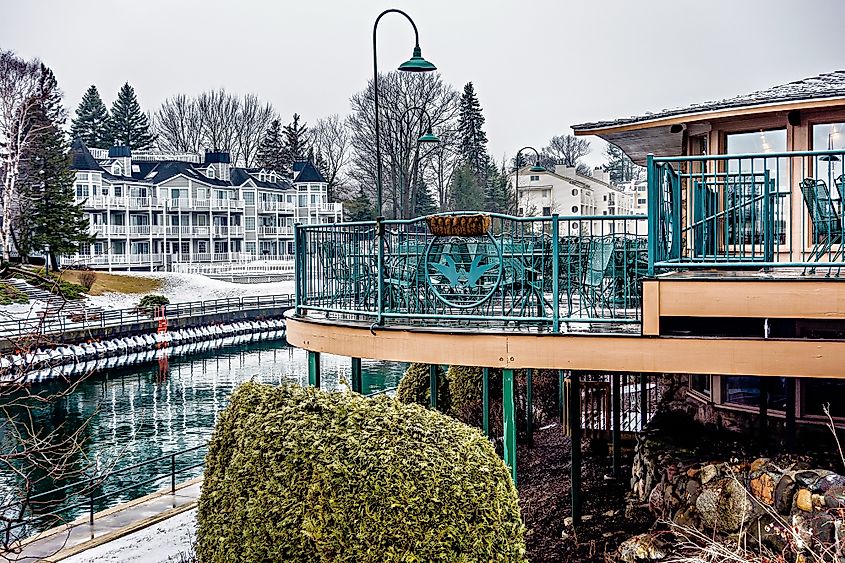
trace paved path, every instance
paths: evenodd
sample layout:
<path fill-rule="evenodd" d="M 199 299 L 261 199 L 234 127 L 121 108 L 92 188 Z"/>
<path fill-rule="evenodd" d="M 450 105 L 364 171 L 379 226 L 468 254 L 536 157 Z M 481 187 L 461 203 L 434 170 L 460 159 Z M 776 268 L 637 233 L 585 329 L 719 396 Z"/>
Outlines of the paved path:
<path fill-rule="evenodd" d="M 175 495 L 171 493 L 169 488 L 111 508 L 95 514 L 93 527 L 86 516 L 65 525 L 48 530 L 26 541 L 20 554 L 16 556 L 5 554 L 11 561 L 32 562 L 38 561 L 55 562 L 131 533 L 194 507 L 200 494 L 200 485 L 203 478 L 199 477 L 178 485 Z"/>

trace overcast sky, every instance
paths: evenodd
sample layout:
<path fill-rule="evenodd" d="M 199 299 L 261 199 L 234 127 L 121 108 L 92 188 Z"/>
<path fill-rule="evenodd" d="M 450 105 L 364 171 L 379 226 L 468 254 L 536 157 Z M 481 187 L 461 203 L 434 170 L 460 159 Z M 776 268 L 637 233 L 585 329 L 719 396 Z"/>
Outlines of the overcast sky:
<path fill-rule="evenodd" d="M 371 34 L 374 19 L 381 10 L 392 7 L 407 10 L 419 26 L 423 55 L 438 66 L 445 79 L 459 89 L 468 81 L 474 82 L 486 117 L 490 151 L 498 159 L 525 145 L 543 146 L 552 135 L 570 132 L 570 124 L 619 117 L 739 94 L 845 67 L 845 48 L 842 41 L 845 0 L 521 0 L 294 0 L 0 0 L 0 46 L 27 58 L 39 57 L 54 70 L 72 111 L 89 84 L 96 84 L 109 107 L 123 81 L 132 83 L 145 110 L 153 110 L 168 96 L 222 87 L 237 93 L 253 92 L 272 102 L 284 118 L 297 111 L 309 122 L 332 113 L 348 114 L 350 95 L 363 88 L 372 74 Z M 414 40 L 409 23 L 396 14 L 384 17 L 379 27 L 380 70 L 390 70 L 409 57 Z M 588 162 L 596 164 L 603 160 L 598 145 Z"/>

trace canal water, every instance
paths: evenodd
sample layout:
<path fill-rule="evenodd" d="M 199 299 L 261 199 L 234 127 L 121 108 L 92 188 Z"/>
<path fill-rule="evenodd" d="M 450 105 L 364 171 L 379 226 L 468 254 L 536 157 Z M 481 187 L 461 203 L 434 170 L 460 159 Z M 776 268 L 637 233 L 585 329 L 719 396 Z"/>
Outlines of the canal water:
<path fill-rule="evenodd" d="M 164 459 L 123 472 L 95 487 L 95 511 L 170 486 L 172 454 L 207 444 L 219 413 L 237 385 L 249 380 L 275 385 L 285 383 L 307 384 L 307 355 L 280 339 L 208 350 L 197 354 L 168 358 L 162 357 L 134 365 L 98 369 L 85 378 L 71 395 L 34 410 L 36 426 L 45 430 L 59 428 L 64 436 L 80 430 L 85 441 L 82 449 L 73 461 L 74 468 L 85 468 L 83 475 L 106 473 L 130 467 L 145 460 Z M 405 368 L 405 364 L 364 360 L 362 364 L 364 393 L 374 393 L 395 388 Z M 58 511 L 65 520 L 87 513 L 90 491 L 73 488 L 38 500 L 48 502 L 35 513 Z M 321 355 L 322 389 L 335 389 L 347 386 L 351 376 L 351 359 L 330 355 Z M 206 450 L 202 447 L 176 458 L 179 482 L 201 474 L 200 464 Z M 5 504 L 17 483 L 13 475 L 0 475 L 0 504 Z M 46 478 L 38 483 L 35 493 L 47 491 L 69 483 Z M 35 518 L 35 526 L 27 526 L 27 535 L 56 522 Z M 58 390 L 61 382 L 47 382 L 32 391 Z"/>

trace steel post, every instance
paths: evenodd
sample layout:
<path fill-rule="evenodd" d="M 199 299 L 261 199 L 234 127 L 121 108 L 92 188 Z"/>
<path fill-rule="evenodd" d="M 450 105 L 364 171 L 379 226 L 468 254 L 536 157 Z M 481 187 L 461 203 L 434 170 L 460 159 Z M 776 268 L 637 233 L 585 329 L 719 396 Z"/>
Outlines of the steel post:
<path fill-rule="evenodd" d="M 489 368 L 483 368 L 482 371 L 482 425 L 485 436 L 490 437 L 489 420 Z"/>
<path fill-rule="evenodd" d="M 351 360 L 351 387 L 353 392 L 362 393 L 363 387 L 361 358 L 355 358 L 354 356 Z"/>
<path fill-rule="evenodd" d="M 503 369 L 503 427 L 504 449 L 504 460 L 506 465 L 510 468 L 512 479 L 515 486 L 517 482 L 516 436 L 515 416 L 514 393 L 514 373 L 512 369 Z"/>
<path fill-rule="evenodd" d="M 308 367 L 309 385 L 320 389 L 320 353 L 318 352 L 308 351 Z"/>
<path fill-rule="evenodd" d="M 581 519 L 581 421 L 580 412 L 581 408 L 580 401 L 580 376 L 578 372 L 573 371 L 570 375 L 569 401 L 568 408 L 571 442 L 571 506 L 573 525 L 579 524 Z"/>
<path fill-rule="evenodd" d="M 430 398 L 430 407 L 433 409 L 437 409 L 438 405 L 438 366 L 435 364 L 431 364 L 429 367 L 429 376 Z"/>

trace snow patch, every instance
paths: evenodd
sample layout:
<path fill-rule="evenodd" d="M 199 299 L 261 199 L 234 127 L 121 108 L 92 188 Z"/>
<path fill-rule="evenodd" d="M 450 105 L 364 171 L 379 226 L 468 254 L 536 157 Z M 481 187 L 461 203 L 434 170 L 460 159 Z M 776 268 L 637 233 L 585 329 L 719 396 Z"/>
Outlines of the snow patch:
<path fill-rule="evenodd" d="M 62 561 L 66 563 L 121 563 L 125 562 L 144 563 L 164 563 L 170 561 L 179 561 L 180 553 L 187 554 L 191 552 L 196 532 L 196 509 L 192 509 L 126 536 L 85 551 Z"/>

